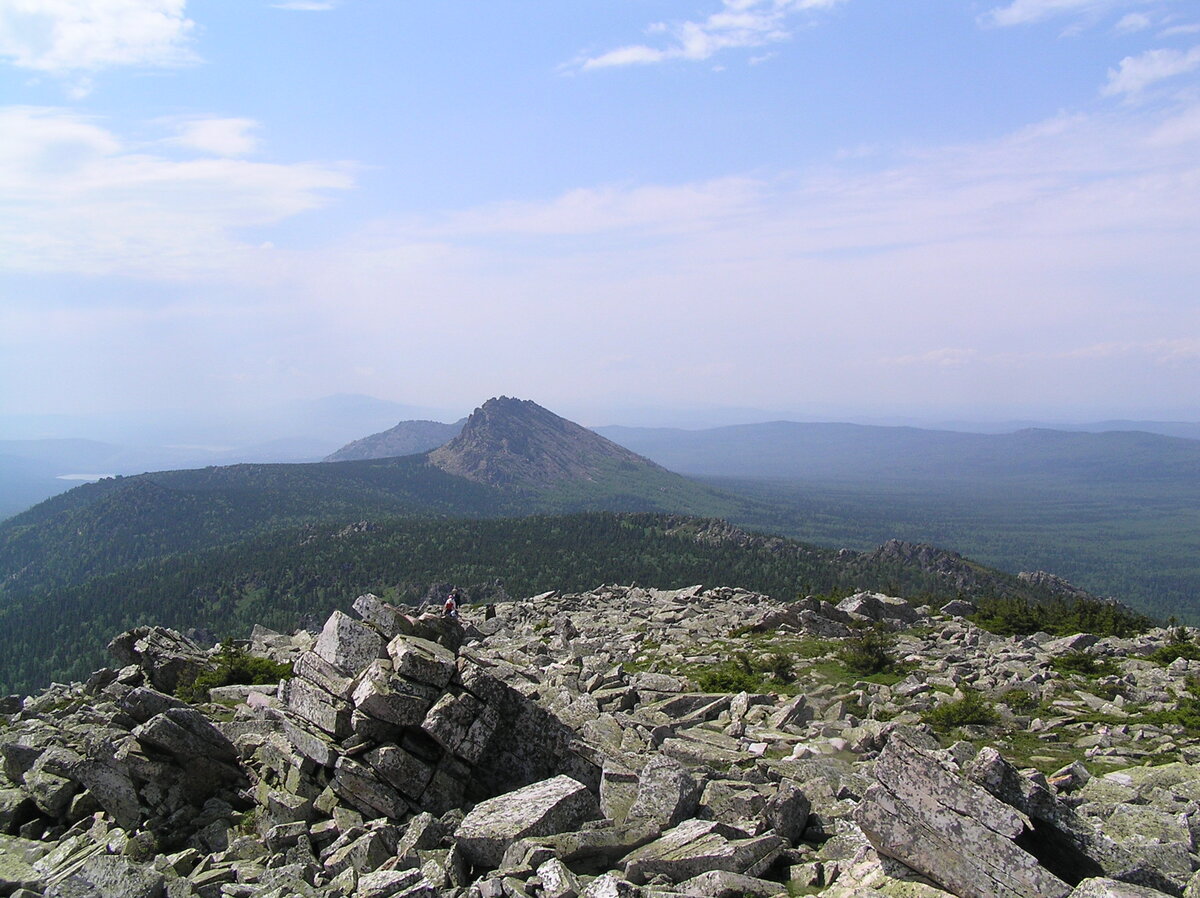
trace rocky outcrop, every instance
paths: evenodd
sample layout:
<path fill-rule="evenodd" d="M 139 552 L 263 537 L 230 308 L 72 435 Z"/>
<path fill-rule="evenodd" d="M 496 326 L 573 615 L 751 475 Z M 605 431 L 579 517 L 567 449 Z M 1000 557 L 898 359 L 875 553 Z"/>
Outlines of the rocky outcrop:
<path fill-rule="evenodd" d="M 250 649 L 293 665 L 286 681 L 215 694 L 228 704 L 188 704 L 163 688 L 215 663 L 216 655 L 169 631 L 146 627 L 113 640 L 120 667 L 4 705 L 0 728 L 0 892 L 26 898 L 255 898 L 514 898 L 779 896 L 795 890 L 838 898 L 1200 895 L 1200 751 L 1187 729 L 1137 719 L 1188 700 L 1192 661 L 1162 666 L 1142 659 L 1173 635 L 1159 630 L 1134 639 L 995 637 L 960 617 L 878 594 L 862 593 L 835 605 L 813 599 L 785 604 L 738 589 L 605 587 L 583 594 L 550 593 L 496 606 L 493 617 L 467 607 L 457 623 L 363 595 L 313 633 L 279 634 L 257 627 Z M 841 666 L 843 641 L 879 626 L 902 669 L 881 682 L 855 678 Z M 979 694 L 999 709 L 997 721 L 935 733 L 921 715 Z M 1050 775 L 1012 764 L 996 746 L 1016 735 Z M 1088 677 L 1063 674 L 1063 658 L 1078 666 L 1083 655 L 1098 666 Z"/>

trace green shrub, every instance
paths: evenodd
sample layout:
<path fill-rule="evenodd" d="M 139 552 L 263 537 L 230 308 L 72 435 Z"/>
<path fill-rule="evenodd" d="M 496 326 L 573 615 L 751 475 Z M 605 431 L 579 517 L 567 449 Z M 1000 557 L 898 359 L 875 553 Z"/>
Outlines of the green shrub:
<path fill-rule="evenodd" d="M 1004 693 L 1000 700 L 1015 713 L 1027 713 L 1035 711 L 1039 706 L 1039 700 L 1026 690 L 1018 689 L 1013 689 Z"/>
<path fill-rule="evenodd" d="M 854 674 L 871 675 L 891 670 L 896 664 L 890 653 L 892 638 L 885 630 L 873 628 L 847 640 L 837 654 L 843 665 Z"/>
<path fill-rule="evenodd" d="M 775 691 L 782 685 L 790 684 L 794 679 L 792 656 L 780 653 L 773 653 L 761 658 L 752 658 L 745 651 L 736 651 L 729 659 L 696 672 L 693 676 L 701 690 L 708 692 L 758 692 Z"/>
<path fill-rule="evenodd" d="M 225 640 L 215 658 L 216 668 L 200 673 L 191 683 L 181 684 L 176 691 L 177 696 L 187 701 L 207 701 L 210 688 L 231 685 L 263 685 L 277 683 L 292 676 L 292 668 L 289 664 L 275 662 L 267 658 L 249 654 L 245 649 L 238 647 L 230 640 Z"/>
<path fill-rule="evenodd" d="M 746 670 L 736 662 L 727 661 L 713 666 L 696 675 L 697 686 L 704 692 L 757 692 L 761 684 L 761 678 Z"/>
<path fill-rule="evenodd" d="M 765 672 L 770 673 L 779 683 L 789 683 L 796 679 L 792 660 L 787 654 L 773 653 L 766 656 L 763 665 Z"/>
<path fill-rule="evenodd" d="M 936 730 L 943 731 L 966 725 L 977 725 L 988 726 L 996 723 L 1000 717 L 992 703 L 977 691 L 963 686 L 963 699 L 943 704 L 927 711 L 922 716 L 923 720 Z"/>
<path fill-rule="evenodd" d="M 1080 674 L 1086 676 L 1103 676 L 1115 674 L 1117 670 L 1116 666 L 1110 661 L 1101 659 L 1082 651 L 1072 651 L 1060 656 L 1051 659 L 1050 666 L 1059 673 L 1068 674 Z"/>
<path fill-rule="evenodd" d="M 1186 629 L 1180 628 L 1172 632 L 1171 640 L 1147 656 L 1149 660 L 1166 666 L 1180 658 L 1188 660 L 1200 660 L 1200 645 L 1187 637 Z"/>
<path fill-rule="evenodd" d="M 1117 603 L 1088 599 L 1056 599 L 1044 602 L 1036 602 L 1023 598 L 982 597 L 976 601 L 978 611 L 969 618 L 979 626 L 998 635 L 1028 635 L 1038 632 L 1061 636 L 1084 632 L 1102 637 L 1108 636 L 1128 637 L 1149 629 L 1153 622 L 1148 618 Z"/>

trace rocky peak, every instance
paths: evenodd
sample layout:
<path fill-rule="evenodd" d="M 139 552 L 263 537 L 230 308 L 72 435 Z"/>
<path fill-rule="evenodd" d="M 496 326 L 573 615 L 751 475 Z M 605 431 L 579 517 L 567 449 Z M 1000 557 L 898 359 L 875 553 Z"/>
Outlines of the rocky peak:
<path fill-rule="evenodd" d="M 429 454 L 430 462 L 445 472 L 490 485 L 542 487 L 566 480 L 589 480 L 616 466 L 661 470 L 657 465 L 579 425 L 555 414 L 531 401 L 501 396 L 489 400 L 473 412 L 457 437 Z"/>

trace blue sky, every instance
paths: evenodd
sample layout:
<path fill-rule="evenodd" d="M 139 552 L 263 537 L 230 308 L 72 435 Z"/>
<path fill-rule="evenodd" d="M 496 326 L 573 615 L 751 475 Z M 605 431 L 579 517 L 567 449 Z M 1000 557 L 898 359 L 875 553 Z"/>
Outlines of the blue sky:
<path fill-rule="evenodd" d="M 1192 0 L 566 0 L 556 2 L 161 0 L 0 0 L 0 415 L 245 408 L 348 392 L 459 412 L 501 393 L 529 398 L 590 424 L 621 423 L 624 408 L 751 408 L 794 417 L 1200 418 L 1200 7 Z"/>

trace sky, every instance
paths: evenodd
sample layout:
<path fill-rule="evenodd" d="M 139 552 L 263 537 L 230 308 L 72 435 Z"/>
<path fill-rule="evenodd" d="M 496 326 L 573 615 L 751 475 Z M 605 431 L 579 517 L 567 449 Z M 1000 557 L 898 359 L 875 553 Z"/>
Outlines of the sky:
<path fill-rule="evenodd" d="M 751 409 L 775 416 L 848 420 L 870 416 L 1200 419 L 1200 3 L 1176 0 L 435 0 L 0 0 L 0 416 L 179 412 L 209 416 L 338 394 L 360 394 L 461 415 L 495 394 L 525 397 L 590 425 L 626 423 L 639 409 Z"/>

